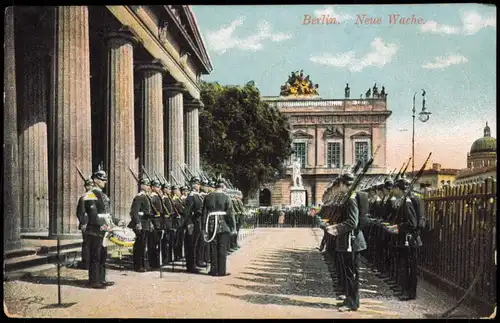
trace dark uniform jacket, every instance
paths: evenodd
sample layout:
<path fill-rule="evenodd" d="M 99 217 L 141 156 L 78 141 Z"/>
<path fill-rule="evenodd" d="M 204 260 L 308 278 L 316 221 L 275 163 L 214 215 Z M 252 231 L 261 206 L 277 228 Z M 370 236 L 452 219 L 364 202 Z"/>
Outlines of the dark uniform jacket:
<path fill-rule="evenodd" d="M 184 216 L 183 227 L 187 227 L 188 225 L 193 224 L 198 228 L 201 229 L 200 222 L 202 215 L 203 200 L 202 199 L 197 192 L 191 192 L 187 198 L 186 197 Z"/>
<path fill-rule="evenodd" d="M 172 230 L 173 228 L 173 220 L 176 214 L 175 213 L 173 209 L 173 204 L 168 195 L 163 195 L 162 198 L 162 229 L 165 230 Z"/>
<path fill-rule="evenodd" d="M 150 195 L 152 209 L 151 220 L 153 224 L 154 229 L 157 230 L 161 230 L 162 226 L 162 214 L 163 210 L 162 201 L 161 197 L 155 192 L 152 192 Z"/>
<path fill-rule="evenodd" d="M 172 221 L 173 229 L 176 229 L 181 228 L 184 217 L 185 209 L 185 205 L 183 201 L 179 196 L 174 195 L 171 199 L 173 203 L 173 207 L 175 215 Z"/>
<path fill-rule="evenodd" d="M 231 232 L 236 230 L 236 220 L 233 211 L 233 204 L 230 197 L 226 194 L 222 192 L 213 192 L 206 196 L 204 203 L 202 212 L 203 214 L 203 228 L 205 231 L 207 218 L 209 213 L 214 212 L 225 212 L 225 215 L 217 215 L 218 224 L 217 229 L 217 233 Z M 208 228 L 210 233 L 213 233 L 215 222 L 215 215 L 210 216 Z"/>
<path fill-rule="evenodd" d="M 358 229 L 359 219 L 359 211 L 357 203 L 355 197 L 355 193 L 351 195 L 351 196 L 341 210 L 340 222 L 338 224 L 338 235 L 336 241 L 336 251 L 347 251 L 351 232 L 354 232 L 354 238 L 355 239 L 351 240 L 352 251 L 357 252 L 365 250 L 367 248 L 364 236 L 362 231 Z"/>
<path fill-rule="evenodd" d="M 152 228 L 152 224 L 150 220 L 152 215 L 152 211 L 151 204 L 146 192 L 140 191 L 134 198 L 132 203 L 130 215 L 131 217 L 131 221 L 128 226 L 130 228 L 136 230 L 150 231 Z"/>
<path fill-rule="evenodd" d="M 78 217 L 80 221 L 80 228 L 85 225 L 86 227 L 84 234 L 104 237 L 105 232 L 101 230 L 102 225 L 104 225 L 103 219 L 98 216 L 104 214 L 109 214 L 110 210 L 110 201 L 108 196 L 99 188 L 94 188 L 84 194 L 80 200 L 83 204 L 79 203 L 78 208 Z M 112 217 L 112 221 L 116 226 L 119 222 L 119 218 Z"/>
<path fill-rule="evenodd" d="M 414 247 L 418 247 L 422 246 L 422 242 L 420 237 L 417 231 L 417 218 L 415 210 L 411 200 L 408 196 L 405 202 L 398 209 L 396 216 L 395 221 L 398 227 L 399 233 L 395 238 L 395 242 L 398 247 L 405 247 L 405 241 L 408 240 L 409 246 Z M 403 203 L 402 199 L 400 199 L 400 203 Z"/>

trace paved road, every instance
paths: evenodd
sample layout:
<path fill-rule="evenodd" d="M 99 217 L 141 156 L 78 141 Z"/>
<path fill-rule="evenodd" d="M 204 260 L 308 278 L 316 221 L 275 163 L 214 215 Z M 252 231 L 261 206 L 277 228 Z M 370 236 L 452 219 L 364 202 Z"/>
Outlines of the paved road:
<path fill-rule="evenodd" d="M 36 274 L 33 278 L 4 283 L 4 296 L 9 313 L 25 317 L 78 318 L 255 318 L 424 318 L 426 313 L 441 313 L 454 303 L 441 295 L 435 295 L 427 285 L 421 283 L 419 300 L 401 303 L 391 296 L 388 288 L 374 276 L 363 269 L 361 276 L 364 280 L 361 295 L 361 306 L 358 312 L 341 313 L 336 310 L 337 301 L 333 297 L 333 288 L 327 265 L 315 247 L 319 245 L 322 232 L 305 228 L 267 229 L 258 229 L 244 241 L 242 248 L 229 257 L 228 266 L 231 276 L 217 278 L 205 275 L 193 275 L 182 272 L 165 272 L 160 280 L 159 272 L 136 273 L 128 271 L 108 270 L 108 279 L 115 281 L 116 285 L 105 290 L 92 290 L 84 287 L 88 275 L 85 271 L 67 268 L 63 268 L 62 302 L 74 304 L 66 308 L 51 308 L 51 304 L 57 303 L 56 271 L 52 270 Z"/>

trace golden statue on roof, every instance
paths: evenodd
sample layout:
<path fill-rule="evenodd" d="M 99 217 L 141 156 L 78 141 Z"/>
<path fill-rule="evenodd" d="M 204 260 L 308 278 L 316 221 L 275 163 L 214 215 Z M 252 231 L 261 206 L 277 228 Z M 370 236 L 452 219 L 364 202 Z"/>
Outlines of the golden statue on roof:
<path fill-rule="evenodd" d="M 280 96 L 315 96 L 319 95 L 318 90 L 318 84 L 314 84 L 311 79 L 309 75 L 304 76 L 303 69 L 299 71 L 291 72 L 291 74 L 288 78 L 287 82 L 281 86 Z"/>

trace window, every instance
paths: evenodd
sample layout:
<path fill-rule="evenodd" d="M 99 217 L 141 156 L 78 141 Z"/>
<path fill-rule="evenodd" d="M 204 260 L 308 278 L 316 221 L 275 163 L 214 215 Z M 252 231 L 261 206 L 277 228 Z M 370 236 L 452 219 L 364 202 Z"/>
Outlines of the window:
<path fill-rule="evenodd" d="M 353 162 L 357 163 L 360 160 L 368 161 L 369 157 L 369 142 L 367 141 L 355 141 L 355 161 Z"/>
<path fill-rule="evenodd" d="M 306 168 L 306 143 L 302 142 L 296 142 L 294 143 L 295 157 L 300 161 L 301 165 L 301 168 Z"/>
<path fill-rule="evenodd" d="M 339 168 L 342 166 L 341 155 L 341 143 L 339 142 L 327 142 L 326 167 L 329 168 Z"/>

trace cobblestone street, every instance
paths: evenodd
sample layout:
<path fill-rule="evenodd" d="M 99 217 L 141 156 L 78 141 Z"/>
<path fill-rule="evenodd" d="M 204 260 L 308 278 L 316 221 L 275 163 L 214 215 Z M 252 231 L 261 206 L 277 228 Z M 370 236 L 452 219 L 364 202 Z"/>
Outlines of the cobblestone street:
<path fill-rule="evenodd" d="M 442 295 L 435 294 L 435 290 L 423 282 L 419 283 L 419 296 L 417 300 L 403 303 L 390 296 L 390 290 L 377 278 L 366 271 L 362 265 L 361 307 L 357 312 L 341 313 L 337 312 L 331 279 L 323 256 L 314 248 L 319 245 L 322 235 L 321 230 L 305 228 L 270 229 L 258 229 L 245 240 L 241 248 L 228 258 L 228 270 L 232 276 L 217 278 L 206 275 L 193 275 L 178 271 L 172 272 L 166 268 L 161 279 L 158 272 L 137 273 L 129 271 L 108 270 L 108 280 L 114 281 L 116 285 L 105 290 L 95 290 L 84 288 L 88 272 L 64 267 L 62 271 L 62 303 L 73 304 L 66 308 L 52 308 L 51 304 L 57 304 L 57 274 L 55 269 L 35 274 L 31 278 L 4 283 L 4 297 L 9 314 L 25 317 L 78 318 L 256 318 L 423 318 L 430 314 L 440 314 L 456 303 Z M 472 313 L 466 309 L 461 309 L 460 313 Z"/>

